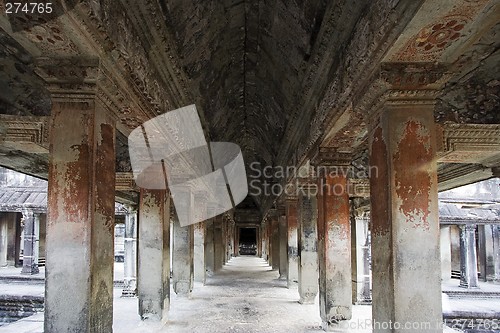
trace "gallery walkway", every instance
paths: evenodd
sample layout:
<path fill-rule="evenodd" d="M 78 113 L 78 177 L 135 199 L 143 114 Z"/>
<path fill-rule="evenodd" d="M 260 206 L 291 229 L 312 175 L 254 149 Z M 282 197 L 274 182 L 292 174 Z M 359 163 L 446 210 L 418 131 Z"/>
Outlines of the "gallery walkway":
<path fill-rule="evenodd" d="M 298 290 L 286 288 L 286 280 L 279 280 L 277 271 L 272 269 L 262 258 L 251 256 L 233 257 L 216 275 L 207 278 L 206 285 L 197 282 L 190 297 L 179 297 L 171 290 L 171 305 L 167 322 L 163 325 L 153 322 L 141 321 L 137 313 L 137 298 L 121 298 L 121 288 L 114 288 L 114 332 L 133 332 L 142 333 L 157 332 L 180 333 L 202 332 L 232 333 L 236 332 L 255 333 L 296 332 L 321 332 L 318 304 L 302 305 L 298 303 Z M 33 333 L 43 333 L 43 312 L 0 328 L 0 332 Z M 353 320 L 348 323 L 351 329 L 346 332 L 371 332 L 370 326 L 371 306 L 364 305 L 353 307 Z M 43 296 L 43 284 L 27 284 L 7 282 L 0 284 L 1 294 L 22 294 L 26 296 Z M 461 310 L 467 304 L 467 311 L 484 310 L 478 307 L 479 302 L 472 300 L 467 301 L 443 297 L 445 311 Z M 495 311 L 500 311 L 499 307 L 494 305 L 497 300 L 493 298 L 483 301 Z M 494 285 L 483 285 L 484 292 L 498 292 L 499 288 Z M 444 332 L 454 332 L 447 328 Z"/>

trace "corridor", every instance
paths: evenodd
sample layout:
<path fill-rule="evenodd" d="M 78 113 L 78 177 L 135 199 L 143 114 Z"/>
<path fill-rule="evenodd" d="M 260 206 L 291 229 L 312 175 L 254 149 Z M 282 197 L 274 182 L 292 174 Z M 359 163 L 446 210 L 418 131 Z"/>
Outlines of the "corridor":
<path fill-rule="evenodd" d="M 275 332 L 311 332 L 320 330 L 320 322 L 318 304 L 302 305 L 298 303 L 299 296 L 296 289 L 286 289 L 286 280 L 278 280 L 278 272 L 272 270 L 262 258 L 251 256 L 233 257 L 222 269 L 213 276 L 208 278 L 205 286 L 195 283 L 191 298 L 177 297 L 172 291 L 171 306 L 166 327 L 162 332 L 180 333 L 185 332 Z"/>

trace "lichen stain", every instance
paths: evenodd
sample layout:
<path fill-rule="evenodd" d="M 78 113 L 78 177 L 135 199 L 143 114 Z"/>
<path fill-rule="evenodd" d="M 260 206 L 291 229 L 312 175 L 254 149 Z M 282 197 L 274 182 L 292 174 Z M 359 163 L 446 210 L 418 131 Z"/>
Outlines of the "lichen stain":
<path fill-rule="evenodd" d="M 428 217 L 430 213 L 429 208 L 430 194 L 432 181 L 428 169 L 428 164 L 433 158 L 431 148 L 429 144 L 430 140 L 430 135 L 423 127 L 420 122 L 413 120 L 407 122 L 393 159 L 395 174 L 396 193 L 401 201 L 399 209 L 407 218 L 407 222 L 413 223 L 412 227 L 417 228 L 421 227 L 428 231 L 429 225 Z"/>
<path fill-rule="evenodd" d="M 88 167 L 90 155 L 88 144 L 73 145 L 71 149 L 78 153 L 78 157 L 75 161 L 66 163 L 66 172 L 62 172 L 64 190 L 63 191 L 63 204 L 65 212 L 69 222 L 84 222 L 88 217 L 89 182 L 87 173 L 89 172 Z"/>
<path fill-rule="evenodd" d="M 384 141 L 382 128 L 379 127 L 375 129 L 371 145 L 370 164 L 371 166 L 375 166 L 377 169 L 376 178 L 373 174 L 370 179 L 372 216 L 372 234 L 382 236 L 389 233 L 389 228 L 390 220 L 388 215 L 389 197 L 387 188 L 388 184 L 387 150 L 386 145 Z"/>

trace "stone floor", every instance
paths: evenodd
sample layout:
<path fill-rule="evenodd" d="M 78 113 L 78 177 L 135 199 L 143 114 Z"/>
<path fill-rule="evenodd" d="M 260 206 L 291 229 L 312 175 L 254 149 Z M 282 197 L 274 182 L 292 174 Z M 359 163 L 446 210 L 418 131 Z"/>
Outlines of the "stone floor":
<path fill-rule="evenodd" d="M 114 332 L 168 332 L 172 333 L 195 332 L 228 332 L 256 332 L 321 332 L 318 304 L 302 305 L 298 303 L 298 293 L 296 289 L 286 289 L 286 281 L 278 279 L 278 273 L 272 270 L 262 258 L 242 256 L 232 259 L 219 273 L 208 279 L 205 287 L 197 282 L 190 298 L 178 297 L 171 290 L 171 307 L 166 325 L 155 322 L 142 322 L 137 314 L 137 298 L 120 298 L 121 288 L 115 288 L 114 311 Z M 496 299 L 480 299 L 462 300 L 452 299 L 443 294 L 443 307 L 445 311 L 461 311 L 488 310 L 500 315 L 500 301 Z M 0 328 L 0 332 L 23 333 L 43 333 L 43 314 L 37 314 Z M 370 332 L 371 306 L 354 306 L 353 313 L 354 319 L 344 326 L 352 328 L 341 332 Z M 43 295 L 43 284 L 28 285 L 20 283 L 0 283 L 0 294 Z M 500 291 L 500 286 L 489 285 L 485 288 L 492 291 Z M 123 273 L 123 267 L 118 264 L 115 279 Z M 446 332 L 457 332 L 450 329 Z M 449 288 L 453 288 L 453 280 Z"/>

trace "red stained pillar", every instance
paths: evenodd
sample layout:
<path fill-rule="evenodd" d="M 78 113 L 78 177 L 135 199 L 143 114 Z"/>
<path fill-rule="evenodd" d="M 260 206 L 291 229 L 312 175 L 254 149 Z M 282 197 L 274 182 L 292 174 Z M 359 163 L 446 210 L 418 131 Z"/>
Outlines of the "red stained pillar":
<path fill-rule="evenodd" d="M 432 101 L 405 102 L 401 103 L 394 101 L 387 103 L 382 111 L 373 121 L 369 140 L 371 172 L 372 262 L 373 276 L 373 322 L 387 323 L 390 321 L 399 325 L 410 323 L 426 323 L 425 332 L 441 332 L 442 313 L 441 300 L 440 235 L 438 218 L 436 144 Z M 401 332 L 397 329 L 388 330 L 375 327 L 375 332 Z"/>
<path fill-rule="evenodd" d="M 48 211 L 46 241 L 46 278 L 44 324 L 44 332 L 111 332 L 113 317 L 114 210 L 115 190 L 115 120 L 96 97 L 96 87 L 90 83 L 97 79 L 98 67 L 93 64 L 77 64 L 61 60 L 61 63 L 47 64 L 47 75 L 51 80 L 52 106 L 50 128 L 50 149 L 48 183 Z M 64 73 L 81 73 L 89 83 L 81 86 L 75 82 L 66 85 Z M 50 77 L 54 73 L 63 73 L 60 77 Z"/>
<path fill-rule="evenodd" d="M 320 314 L 325 330 L 336 325 L 339 321 L 351 319 L 352 315 L 351 257 L 351 251 L 349 203 L 349 197 L 347 191 L 347 178 L 340 168 L 333 167 L 319 178 L 318 188 L 322 189 L 318 192 L 318 251 L 319 273 L 319 294 Z"/>

